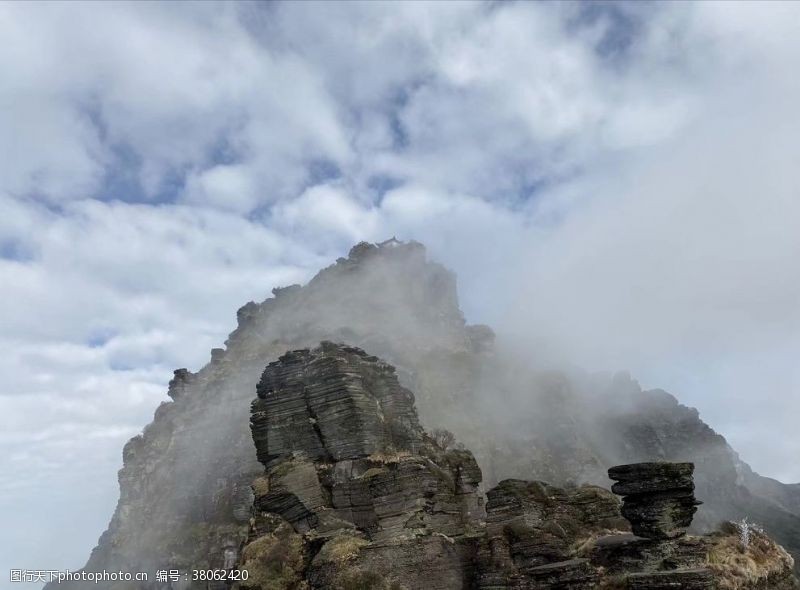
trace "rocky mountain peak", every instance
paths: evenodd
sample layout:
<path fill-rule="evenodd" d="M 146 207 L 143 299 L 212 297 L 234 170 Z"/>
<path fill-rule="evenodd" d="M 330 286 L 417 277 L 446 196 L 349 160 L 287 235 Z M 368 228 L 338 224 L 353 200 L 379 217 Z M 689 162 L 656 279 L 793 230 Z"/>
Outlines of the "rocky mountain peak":
<path fill-rule="evenodd" d="M 458 305 L 455 275 L 429 258 L 420 243 L 392 241 L 358 245 L 303 286 L 278 287 L 265 301 L 247 303 L 237 313 L 238 324 L 223 347 L 212 350 L 210 363 L 195 372 L 179 368 L 168 387 L 169 400 L 157 408 L 152 423 L 124 447 L 119 505 L 85 568 L 92 570 L 154 571 L 160 569 L 224 568 L 234 557 L 240 565 L 275 551 L 308 575 L 308 559 L 329 563 L 365 547 L 362 571 L 400 563 L 424 576 L 432 573 L 418 564 L 421 556 L 438 556 L 443 588 L 457 588 L 465 578 L 484 588 L 584 587 L 545 585 L 573 578 L 576 585 L 594 579 L 597 559 L 609 558 L 605 568 L 642 572 L 643 554 L 652 556 L 651 547 L 693 547 L 690 534 L 675 539 L 603 538 L 603 558 L 572 550 L 575 543 L 593 543 L 607 529 L 623 527 L 607 469 L 617 464 L 692 462 L 694 493 L 703 503 L 694 520 L 694 532 L 715 529 L 720 520 L 750 518 L 800 556 L 800 514 L 797 488 L 761 478 L 740 462 L 723 438 L 668 393 L 643 390 L 629 378 L 585 379 L 559 372 L 540 372 L 494 348 L 494 334 L 489 327 L 467 325 Z M 791 560 L 764 539 L 765 552 L 780 575 Z M 330 587 L 327 565 L 303 582 Z M 472 452 L 435 443 L 456 438 Z M 638 570 L 618 565 L 636 559 Z M 485 519 L 481 491 L 488 488 Z M 684 570 L 697 560 L 680 558 Z M 538 585 L 513 585 L 522 578 Z M 685 511 L 676 530 L 686 528 Z M 549 539 L 545 548 L 530 539 Z M 321 542 L 330 537 L 340 538 L 334 545 Z M 454 434 L 432 437 L 435 430 Z M 399 543 L 398 552 L 384 548 Z"/>

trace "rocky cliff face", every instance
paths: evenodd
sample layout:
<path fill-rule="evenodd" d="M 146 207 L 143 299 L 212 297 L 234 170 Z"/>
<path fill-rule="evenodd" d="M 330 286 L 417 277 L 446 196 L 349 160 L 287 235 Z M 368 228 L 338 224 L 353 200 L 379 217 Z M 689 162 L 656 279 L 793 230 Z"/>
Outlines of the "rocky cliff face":
<path fill-rule="evenodd" d="M 273 588 L 475 589 L 585 589 L 601 587 L 715 589 L 731 567 L 711 568 L 706 555 L 720 547 L 721 537 L 684 538 L 696 507 L 691 463 L 648 463 L 614 467 L 608 474 L 618 481 L 613 491 L 624 496 L 622 511 L 636 535 L 617 531 L 629 525 L 620 515 L 620 502 L 607 490 L 589 485 L 562 489 L 537 481 L 505 480 L 488 491 L 485 509 L 479 487 L 482 474 L 470 451 L 443 448 L 419 426 L 412 393 L 400 385 L 393 367 L 358 348 L 325 342 L 319 348 L 291 351 L 267 366 L 257 387 L 258 397 L 252 404 L 251 427 L 259 459 L 265 467 L 265 474 L 254 481 L 254 513 L 238 565 L 250 575 L 240 586 L 250 590 Z M 776 561 L 772 569 L 786 578 L 772 588 L 793 588 L 790 562 Z M 768 578 L 763 576 L 740 587 L 753 588 Z M 586 539 L 593 539 L 593 549 L 586 550 Z M 278 549 L 291 547 L 291 555 Z"/>
<path fill-rule="evenodd" d="M 273 298 L 243 306 L 237 314 L 238 326 L 221 349 L 212 350 L 211 362 L 196 373 L 178 369 L 168 391 L 172 400 L 158 407 L 153 422 L 125 446 L 120 481 L 120 501 L 109 526 L 88 561 L 87 569 L 140 570 L 216 568 L 260 554 L 250 520 L 253 508 L 266 502 L 263 488 L 252 484 L 274 467 L 289 479 L 269 489 L 278 490 L 319 471 L 324 463 L 369 460 L 385 444 L 418 460 L 431 448 L 421 428 L 448 428 L 473 451 L 488 488 L 507 478 L 542 480 L 570 489 L 581 482 L 609 486 L 607 469 L 615 464 L 648 461 L 690 461 L 696 464 L 696 495 L 704 502 L 694 522 L 701 528 L 714 527 L 720 520 L 750 517 L 791 550 L 800 554 L 799 490 L 754 475 L 719 436 L 699 419 L 696 413 L 662 391 L 643 392 L 631 379 L 535 372 L 496 350 L 490 328 L 466 325 L 459 309 L 454 276 L 440 265 L 428 261 L 422 245 L 391 242 L 380 246 L 361 244 L 306 285 L 273 290 Z M 362 394 L 353 387 L 297 393 L 274 408 L 268 391 L 291 391 L 302 379 L 282 364 L 262 378 L 263 369 L 289 350 L 310 349 L 325 340 L 345 342 L 379 356 L 396 367 L 397 386 L 415 391 L 421 426 L 401 390 L 374 389 L 362 375 Z M 269 516 L 259 526 L 282 540 L 279 547 L 288 564 L 307 556 L 294 534 L 306 535 L 291 518 Z M 386 416 L 369 411 L 376 404 L 405 425 L 396 432 L 386 431 Z M 358 541 L 378 542 L 365 524 L 351 519 Z M 347 403 L 344 415 L 325 404 L 333 390 Z M 297 469 L 285 452 L 296 447 L 307 450 Z M 260 397 L 250 430 L 250 400 L 258 384 Z M 445 475 L 452 459 L 429 457 Z M 322 486 L 318 506 L 336 510 Z M 503 493 L 488 494 L 487 509 L 502 499 Z M 343 448 L 329 443 L 341 435 L 349 441 Z M 392 474 L 408 467 L 398 460 Z M 326 363 L 318 359 L 317 370 L 324 374 Z M 297 366 L 307 366 L 306 359 L 295 358 Z M 342 476 L 339 470 L 321 482 Z M 476 560 L 487 553 L 479 547 Z"/>
<path fill-rule="evenodd" d="M 242 565 L 252 575 L 245 586 L 255 589 L 275 586 L 272 571 L 284 570 L 286 588 L 306 584 L 316 588 L 358 587 L 379 588 L 396 582 L 398 587 L 443 589 L 469 587 L 472 540 L 481 532 L 483 508 L 478 489 L 482 474 L 471 452 L 439 448 L 419 425 L 411 392 L 399 385 L 394 368 L 356 348 L 325 343 L 319 348 L 288 353 L 267 367 L 258 386 L 258 399 L 253 402 L 251 426 L 258 455 L 267 472 L 255 482 L 254 517 Z M 289 573 L 280 561 L 262 557 L 264 546 L 277 543 L 276 526 L 289 523 L 299 558 Z"/>

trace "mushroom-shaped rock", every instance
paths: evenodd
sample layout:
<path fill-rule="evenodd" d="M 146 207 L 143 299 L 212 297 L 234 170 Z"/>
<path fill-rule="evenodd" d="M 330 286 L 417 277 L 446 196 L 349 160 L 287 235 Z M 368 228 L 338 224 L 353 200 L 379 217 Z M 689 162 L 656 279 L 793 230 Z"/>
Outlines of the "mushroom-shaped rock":
<path fill-rule="evenodd" d="M 679 537 L 684 535 L 691 523 L 699 502 L 695 499 L 693 477 L 694 463 L 651 462 L 625 465 L 613 467 L 608 471 L 609 477 L 617 482 L 612 487 L 613 492 L 623 497 L 622 515 L 631 523 L 632 531 L 638 536 L 653 539 L 666 539 Z"/>

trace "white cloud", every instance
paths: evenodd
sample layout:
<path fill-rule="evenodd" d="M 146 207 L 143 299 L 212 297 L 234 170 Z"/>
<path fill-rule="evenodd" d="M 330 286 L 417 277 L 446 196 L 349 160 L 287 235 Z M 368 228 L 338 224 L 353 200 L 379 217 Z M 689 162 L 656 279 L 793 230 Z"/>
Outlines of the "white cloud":
<path fill-rule="evenodd" d="M 266 52 L 245 31 L 235 4 L 197 4 L 185 10 L 156 5 L 141 7 L 136 4 L 98 5 L 5 5 L 0 33 L 6 42 L 0 56 L 4 80 L 0 93 L 5 118 L 0 146 L 3 154 L 3 189 L 20 195 L 39 194 L 50 200 L 86 197 L 103 188 L 103 174 L 116 174 L 115 165 L 137 166 L 133 172 L 148 196 L 159 195 L 176 176 L 181 183 L 185 170 L 212 166 L 215 152 L 223 148 L 251 163 L 268 190 L 259 195 L 267 201 L 296 189 L 305 179 L 305 165 L 313 158 L 346 159 L 348 148 L 334 110 L 314 71 L 294 55 Z M 128 159 L 119 163 L 120 148 Z"/>
<path fill-rule="evenodd" d="M 0 233 L 0 403 L 2 455 L 10 476 L 0 480 L 2 512 L 40 513 L 41 499 L 57 478 L 62 511 L 75 510 L 87 479 L 98 483 L 93 500 L 109 509 L 75 514 L 87 523 L 67 550 L 56 538 L 47 549 L 58 563 L 18 563 L 24 567 L 77 566 L 114 505 L 121 442 L 148 422 L 173 367 L 198 367 L 233 326 L 235 309 L 249 299 L 262 299 L 272 286 L 302 281 L 360 239 L 418 238 L 458 273 L 467 317 L 520 333 L 532 351 L 592 367 L 629 368 L 648 385 L 666 387 L 694 406 L 761 472 L 798 480 L 793 416 L 798 408 L 800 333 L 797 151 L 800 43 L 794 30 L 799 8 L 791 3 L 602 4 L 448 3 L 126 4 L 0 4 Z M 45 536 L 32 532 L 3 554 L 30 561 Z M 79 525 L 53 517 L 51 533 Z"/>
<path fill-rule="evenodd" d="M 337 244 L 339 249 L 366 239 L 376 239 L 380 234 L 380 218 L 377 210 L 352 198 L 344 188 L 334 185 L 317 185 L 305 191 L 294 200 L 275 207 L 273 211 L 272 223 L 283 230 L 315 242 L 320 246 L 326 246 L 332 250 Z"/>
<path fill-rule="evenodd" d="M 254 208 L 258 200 L 257 196 L 259 189 L 248 167 L 239 164 L 235 165 L 226 165 L 222 164 L 206 169 L 188 178 L 186 190 L 186 201 L 190 203 L 210 204 L 225 209 L 242 212 L 247 212 Z"/>

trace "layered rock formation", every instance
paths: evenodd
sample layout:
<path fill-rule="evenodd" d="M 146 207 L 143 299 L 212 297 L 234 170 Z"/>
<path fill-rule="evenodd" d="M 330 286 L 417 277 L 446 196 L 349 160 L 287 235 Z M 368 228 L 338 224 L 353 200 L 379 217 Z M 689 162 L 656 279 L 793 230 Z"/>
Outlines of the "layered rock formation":
<path fill-rule="evenodd" d="M 253 404 L 251 426 L 259 460 L 268 467 L 292 453 L 303 453 L 313 460 L 339 461 L 382 453 L 417 453 L 422 443 L 422 430 L 413 406 L 414 400 L 410 392 L 398 384 L 394 368 L 356 348 L 339 347 L 324 342 L 319 350 L 301 350 L 285 354 L 267 367 L 257 386 L 258 400 Z"/>
<path fill-rule="evenodd" d="M 157 408 L 153 422 L 125 446 L 120 474 L 120 500 L 107 531 L 103 534 L 86 567 L 91 570 L 145 571 L 223 567 L 233 551 L 252 535 L 249 522 L 254 495 L 250 484 L 263 471 L 251 439 L 249 402 L 265 367 L 287 351 L 317 346 L 322 340 L 343 341 L 370 351 L 396 366 L 399 384 L 415 392 L 421 423 L 429 429 L 448 428 L 473 451 L 489 488 L 507 478 L 542 480 L 570 489 L 582 483 L 610 486 L 606 469 L 617 464 L 647 461 L 692 461 L 696 466 L 696 495 L 705 501 L 694 522 L 701 528 L 713 528 L 721 519 L 751 518 L 795 553 L 800 555 L 800 489 L 759 477 L 743 464 L 723 439 L 699 419 L 696 411 L 680 405 L 672 396 L 660 391 L 642 391 L 631 378 L 534 371 L 528 358 L 512 358 L 507 349 L 496 348 L 490 328 L 467 325 L 459 309 L 454 276 L 442 266 L 428 261 L 422 245 L 391 242 L 382 245 L 360 244 L 305 285 L 273 290 L 273 296 L 260 303 L 249 302 L 237 312 L 238 325 L 222 348 L 212 350 L 211 361 L 197 372 L 179 369 L 169 387 L 170 400 Z M 276 529 L 277 538 L 297 532 L 284 521 Z M 279 543 L 293 560 L 292 543 Z"/>
<path fill-rule="evenodd" d="M 613 492 L 623 497 L 622 515 L 631 523 L 632 535 L 610 535 L 597 540 L 593 553 L 594 562 L 604 566 L 607 571 L 618 576 L 623 573 L 629 589 L 654 588 L 684 588 L 688 590 L 712 589 L 717 587 L 714 573 L 705 566 L 706 551 L 714 542 L 708 538 L 684 539 L 699 502 L 694 499 L 693 463 L 650 462 L 617 466 L 609 469 L 609 477 L 617 482 L 612 487 Z"/>
<path fill-rule="evenodd" d="M 304 559 L 294 566 L 294 578 L 316 588 L 389 587 L 445 589 L 469 587 L 470 561 L 476 535 L 481 535 L 483 508 L 478 489 L 482 474 L 469 451 L 439 449 L 419 425 L 412 394 L 398 383 L 394 368 L 357 348 L 324 342 L 318 349 L 289 352 L 267 367 L 258 385 L 258 399 L 252 403 L 251 427 L 259 458 L 266 468 L 266 474 L 256 481 L 252 530 L 241 567 L 254 574 L 246 587 L 266 588 L 253 580 L 268 580 L 270 571 L 281 568 L 281 563 L 256 557 L 256 549 L 275 536 L 275 517 L 291 526 Z"/>
<path fill-rule="evenodd" d="M 666 539 L 684 536 L 691 524 L 699 503 L 694 496 L 694 484 L 693 479 L 694 465 L 690 463 L 665 463 L 645 463 L 617 466 L 609 469 L 609 477 L 617 482 L 612 487 L 613 492 L 624 497 L 622 514 L 631 524 L 633 533 L 641 537 L 653 539 Z"/>
<path fill-rule="evenodd" d="M 640 537 L 622 531 L 628 527 L 615 496 L 602 488 L 587 485 L 563 489 L 539 481 L 505 480 L 487 492 L 485 511 L 479 488 L 481 473 L 470 451 L 443 448 L 419 426 L 412 393 L 400 385 L 393 367 L 358 348 L 325 342 L 319 348 L 291 351 L 267 366 L 257 387 L 258 397 L 252 404 L 251 430 L 265 474 L 255 480 L 253 517 L 239 567 L 250 574 L 243 590 L 306 588 L 347 590 L 351 588 L 376 589 L 584 590 L 602 588 L 710 590 L 717 587 L 731 568 L 710 568 L 706 556 L 722 545 L 717 537 L 684 538 L 696 505 L 693 494 L 692 464 L 656 463 L 620 466 L 610 469 L 617 493 L 625 497 L 622 511 Z M 769 579 L 761 575 L 737 587 L 754 589 Z M 778 561 L 774 569 L 791 582 L 790 565 Z"/>
<path fill-rule="evenodd" d="M 505 480 L 487 493 L 486 537 L 480 543 L 477 558 L 478 570 L 474 586 L 482 589 L 541 588 L 594 588 L 601 574 L 586 558 L 576 557 L 576 544 L 587 536 L 627 526 L 620 514 L 618 501 L 606 490 L 593 486 L 561 489 L 539 481 Z"/>

